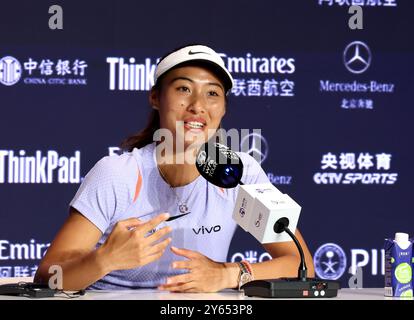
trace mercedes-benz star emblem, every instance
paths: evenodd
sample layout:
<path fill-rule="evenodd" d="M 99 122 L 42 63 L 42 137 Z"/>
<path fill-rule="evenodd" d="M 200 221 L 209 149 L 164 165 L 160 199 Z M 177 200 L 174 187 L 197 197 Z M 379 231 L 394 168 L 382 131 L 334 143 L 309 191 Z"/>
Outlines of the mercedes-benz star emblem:
<path fill-rule="evenodd" d="M 256 132 L 253 132 L 243 137 L 241 141 L 241 151 L 246 152 L 250 155 L 257 161 L 261 164 L 263 162 L 264 162 L 268 155 L 268 144 L 265 138 L 260 134 Z"/>
<path fill-rule="evenodd" d="M 371 64 L 371 52 L 368 46 L 364 43 L 360 41 L 354 41 L 347 45 L 344 51 L 343 56 L 343 60 L 344 64 L 348 71 L 355 74 L 359 74 L 365 72 Z"/>

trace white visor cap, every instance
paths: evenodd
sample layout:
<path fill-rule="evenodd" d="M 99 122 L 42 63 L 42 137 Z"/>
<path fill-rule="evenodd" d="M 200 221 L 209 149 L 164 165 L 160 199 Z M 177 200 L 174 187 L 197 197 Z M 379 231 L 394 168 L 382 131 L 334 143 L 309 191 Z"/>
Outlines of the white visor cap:
<path fill-rule="evenodd" d="M 217 53 L 212 49 L 206 46 L 202 45 L 190 45 L 173 52 L 162 59 L 158 64 L 155 71 L 154 84 L 156 84 L 159 78 L 168 71 L 177 66 L 186 62 L 193 61 L 203 61 L 208 63 L 212 65 L 216 70 L 220 72 L 221 79 L 224 83 L 226 92 L 227 94 L 233 86 L 233 79 L 230 73 L 227 69 L 223 60 L 218 53 Z"/>

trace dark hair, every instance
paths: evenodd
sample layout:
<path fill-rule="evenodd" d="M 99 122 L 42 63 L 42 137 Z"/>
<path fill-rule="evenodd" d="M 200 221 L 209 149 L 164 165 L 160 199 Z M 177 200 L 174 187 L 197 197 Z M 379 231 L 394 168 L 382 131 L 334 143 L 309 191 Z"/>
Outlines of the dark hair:
<path fill-rule="evenodd" d="M 153 142 L 153 136 L 156 130 L 160 129 L 160 120 L 158 110 L 152 110 L 149 116 L 147 125 L 144 129 L 135 134 L 130 136 L 121 142 L 120 148 L 124 151 L 130 152 L 135 148 L 141 148 Z"/>
<path fill-rule="evenodd" d="M 120 148 L 124 151 L 130 152 L 135 148 L 141 148 L 153 142 L 153 136 L 156 130 L 160 129 L 160 119 L 158 110 L 153 109 L 150 113 L 146 127 L 137 133 L 130 136 L 121 142 Z M 189 65 L 196 66 L 201 66 L 213 71 L 214 72 L 219 75 L 219 78 L 222 79 L 222 71 L 215 67 L 211 64 L 205 61 L 199 60 L 194 60 L 185 62 L 174 67 L 167 72 L 160 76 L 156 83 L 151 90 L 161 90 L 162 80 L 167 73 L 176 68 Z M 171 51 L 162 56 L 158 63 L 158 64 L 166 57 L 170 54 L 178 50 L 187 46 L 194 45 L 199 45 L 197 44 L 187 44 Z M 225 96 L 226 100 L 227 103 L 227 96 Z"/>

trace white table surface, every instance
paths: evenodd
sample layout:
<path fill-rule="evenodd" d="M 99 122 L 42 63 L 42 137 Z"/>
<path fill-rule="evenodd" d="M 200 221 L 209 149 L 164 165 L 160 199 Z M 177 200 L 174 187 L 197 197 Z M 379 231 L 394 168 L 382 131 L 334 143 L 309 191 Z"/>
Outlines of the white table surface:
<path fill-rule="evenodd" d="M 151 289 L 139 289 L 137 290 L 88 290 L 84 296 L 80 296 L 75 300 L 247 300 L 262 299 L 264 298 L 248 297 L 240 292 L 233 290 L 226 290 L 216 293 L 173 293 Z M 304 299 L 307 300 L 398 300 L 402 299 L 407 300 L 412 300 L 412 298 L 398 298 L 384 297 L 384 288 L 373 288 L 353 289 L 345 288 L 339 290 L 337 298 L 332 298 Z M 21 281 L 30 282 L 34 279 L 30 278 L 0 278 L 0 284 L 9 283 L 13 283 Z M 0 296 L 0 300 L 26 300 L 31 298 L 10 296 Z M 62 297 L 44 298 L 40 300 L 53 299 L 68 299 L 62 296 Z"/>

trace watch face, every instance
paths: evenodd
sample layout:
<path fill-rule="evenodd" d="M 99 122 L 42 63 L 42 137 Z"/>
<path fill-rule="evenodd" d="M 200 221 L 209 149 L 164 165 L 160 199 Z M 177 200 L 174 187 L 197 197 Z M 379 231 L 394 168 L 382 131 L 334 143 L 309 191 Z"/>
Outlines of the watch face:
<path fill-rule="evenodd" d="M 243 273 L 240 278 L 241 285 L 242 284 L 244 284 L 252 280 L 252 276 L 248 273 Z"/>

